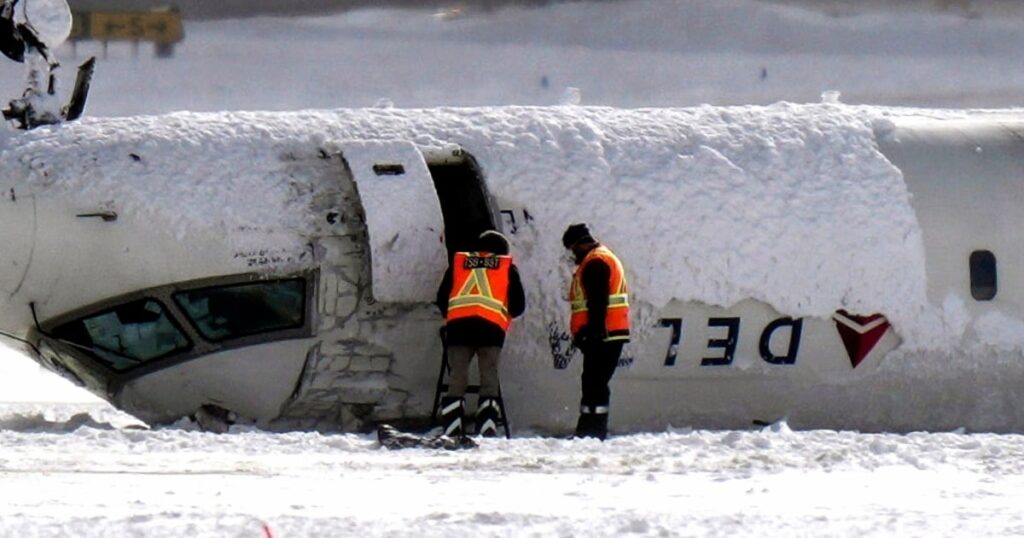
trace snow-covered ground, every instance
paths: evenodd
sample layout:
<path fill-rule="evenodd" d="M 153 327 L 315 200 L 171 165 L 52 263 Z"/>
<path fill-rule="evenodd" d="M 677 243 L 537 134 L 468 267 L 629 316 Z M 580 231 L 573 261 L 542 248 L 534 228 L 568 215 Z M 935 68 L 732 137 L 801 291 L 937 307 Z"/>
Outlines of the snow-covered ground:
<path fill-rule="evenodd" d="M 546 439 L 519 432 L 514 440 L 489 440 L 470 452 L 383 451 L 367 436 L 238 431 L 222 436 L 195 432 L 188 424 L 152 432 L 6 350 L 0 354 L 0 401 L 21 402 L 0 405 L 0 536 L 194 536 L 458 535 L 701 536 L 1015 535 L 1024 533 L 1024 436 L 954 432 L 895 435 L 824 431 L 791 432 L 784 425 L 747 431 L 681 431 L 614 438 L 607 443 Z M 556 104 L 572 99 L 578 87 L 584 103 L 630 107 L 818 101 L 823 90 L 841 90 L 843 102 L 966 108 L 1021 105 L 1024 101 L 1024 37 L 1018 17 L 963 16 L 957 12 L 887 12 L 875 9 L 844 17 L 749 0 L 693 1 L 636 0 L 623 2 L 561 5 L 540 10 L 508 9 L 491 16 L 443 20 L 426 11 L 365 10 L 324 18 L 268 19 L 190 23 L 173 60 L 156 60 L 145 47 L 133 58 L 130 46 L 113 44 L 99 64 L 87 114 L 112 116 L 187 110 L 330 108 L 393 103 L 397 106 Z M 0 62 L 0 96 L 14 97 L 21 82 L 21 65 Z M 101 47 L 83 42 L 75 59 L 66 47 L 58 53 L 67 68 Z"/>
<path fill-rule="evenodd" d="M 75 386 L 69 381 L 45 370 L 19 352 L 0 343 L 0 402 L 18 402 L 87 403 L 101 403 L 102 401 L 87 391 Z"/>
<path fill-rule="evenodd" d="M 239 430 L 227 435 L 201 433 L 186 427 L 153 431 L 132 428 L 129 418 L 95 407 L 53 409 L 23 405 L 3 408 L 0 424 L 0 536 L 434 536 L 1011 536 L 1024 532 L 1024 515 L 1020 510 L 1024 488 L 1024 436 L 947 433 L 897 435 L 826 431 L 792 432 L 784 424 L 748 431 L 679 431 L 614 438 L 609 441 L 555 439 L 526 436 L 510 440 L 483 440 L 478 450 L 455 452 L 423 450 L 386 451 L 369 435 L 272 434 Z"/>

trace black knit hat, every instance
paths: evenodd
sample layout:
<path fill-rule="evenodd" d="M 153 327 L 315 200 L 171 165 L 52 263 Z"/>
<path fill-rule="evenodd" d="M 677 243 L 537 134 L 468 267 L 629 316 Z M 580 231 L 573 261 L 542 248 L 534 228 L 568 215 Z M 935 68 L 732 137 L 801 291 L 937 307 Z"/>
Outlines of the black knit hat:
<path fill-rule="evenodd" d="M 594 239 L 585 223 L 578 223 L 576 224 L 571 224 L 564 233 L 562 239 L 563 245 L 568 249 L 579 243 L 586 242 L 594 242 Z"/>
<path fill-rule="evenodd" d="M 506 255 L 510 253 L 510 244 L 506 237 L 500 233 L 494 230 L 488 230 L 480 234 L 478 241 L 478 249 L 500 255 Z"/>

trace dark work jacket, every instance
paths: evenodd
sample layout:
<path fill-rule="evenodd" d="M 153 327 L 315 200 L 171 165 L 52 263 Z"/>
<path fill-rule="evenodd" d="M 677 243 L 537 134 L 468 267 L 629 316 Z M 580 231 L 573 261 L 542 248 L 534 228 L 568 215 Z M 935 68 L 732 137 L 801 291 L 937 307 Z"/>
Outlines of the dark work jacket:
<path fill-rule="evenodd" d="M 497 325 L 481 318 L 473 317 L 456 319 L 446 324 L 446 343 L 450 346 L 454 345 L 476 347 L 504 346 L 505 332 Z M 510 268 L 508 298 L 509 303 L 508 308 L 511 318 L 518 318 L 525 310 L 525 297 L 520 277 L 516 265 L 512 264 Z M 453 273 L 450 266 L 446 272 L 437 293 L 436 303 L 443 316 L 447 316 L 447 306 L 453 283 Z"/>
<path fill-rule="evenodd" d="M 584 331 L 588 338 L 595 338 L 598 342 L 606 336 L 605 321 L 610 291 L 609 286 L 611 271 L 605 262 L 599 259 L 589 262 L 583 272 L 581 281 L 587 301 L 587 325 Z"/>

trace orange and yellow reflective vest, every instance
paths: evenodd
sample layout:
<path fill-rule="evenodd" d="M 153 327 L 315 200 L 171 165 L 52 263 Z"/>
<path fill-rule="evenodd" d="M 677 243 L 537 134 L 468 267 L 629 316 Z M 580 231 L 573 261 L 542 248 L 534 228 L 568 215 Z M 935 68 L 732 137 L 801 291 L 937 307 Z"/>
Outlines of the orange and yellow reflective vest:
<path fill-rule="evenodd" d="M 582 281 L 582 275 L 587 265 L 598 259 L 610 268 L 609 294 L 605 322 L 606 337 L 603 341 L 629 340 L 629 320 L 628 287 L 623 267 L 618 258 L 607 247 L 599 246 L 590 251 L 578 266 L 573 278 L 570 290 L 571 313 L 570 330 L 574 336 L 579 334 L 588 324 L 588 310 L 586 293 Z"/>
<path fill-rule="evenodd" d="M 446 320 L 450 321 L 470 317 L 478 317 L 489 321 L 500 327 L 503 331 L 507 331 L 511 320 L 508 308 L 508 294 L 512 257 L 507 255 L 496 255 L 484 252 L 457 252 L 454 257 L 452 267 L 453 286 L 449 296 Z"/>

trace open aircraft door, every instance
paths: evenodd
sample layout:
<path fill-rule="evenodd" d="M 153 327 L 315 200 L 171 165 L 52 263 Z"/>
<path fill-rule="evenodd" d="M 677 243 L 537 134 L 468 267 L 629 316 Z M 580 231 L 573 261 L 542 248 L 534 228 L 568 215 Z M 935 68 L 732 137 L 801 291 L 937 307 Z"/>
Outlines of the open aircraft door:
<path fill-rule="evenodd" d="M 447 266 L 447 253 L 444 241 L 444 219 L 432 178 L 422 154 L 412 143 L 405 141 L 372 141 L 342 143 L 342 154 L 360 197 L 365 215 L 371 262 L 372 293 L 375 300 L 389 302 L 434 302 L 437 288 Z"/>

